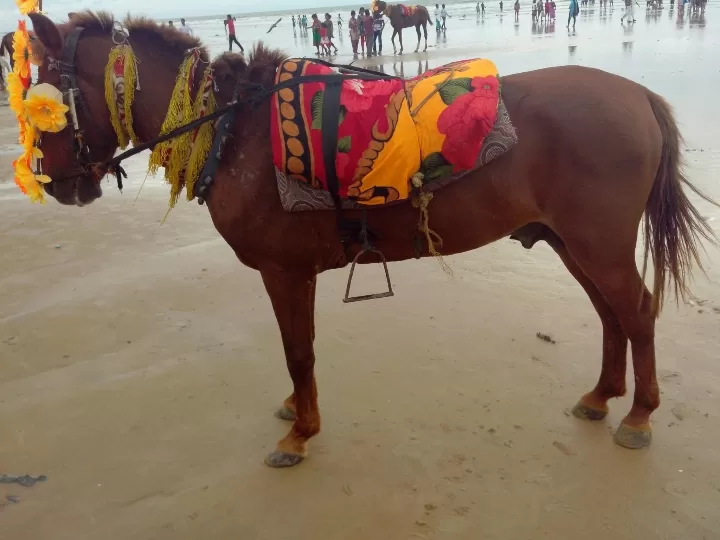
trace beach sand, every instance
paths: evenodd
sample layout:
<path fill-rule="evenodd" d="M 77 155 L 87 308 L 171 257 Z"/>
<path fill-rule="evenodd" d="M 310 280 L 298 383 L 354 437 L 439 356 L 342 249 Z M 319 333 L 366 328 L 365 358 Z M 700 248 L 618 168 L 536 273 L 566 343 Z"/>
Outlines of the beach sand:
<path fill-rule="evenodd" d="M 545 243 L 528 252 L 507 239 L 476 251 L 448 258 L 455 277 L 448 278 L 434 259 L 392 264 L 395 298 L 349 305 L 341 304 L 348 269 L 323 274 L 318 283 L 316 353 L 323 431 L 311 441 L 311 455 L 301 466 L 288 470 L 268 469 L 261 460 L 290 426 L 271 415 L 291 390 L 276 323 L 258 273 L 243 267 L 213 228 L 205 207 L 180 203 L 161 227 L 169 190 L 156 178 L 143 183 L 146 155 L 129 162 L 130 179 L 121 195 L 109 180 L 103 198 L 85 209 L 30 204 L 11 183 L 10 163 L 17 149 L 11 112 L 0 108 L 0 166 L 8 182 L 0 185 L 0 473 L 46 475 L 49 479 L 30 488 L 0 483 L 0 538 L 32 540 L 223 539 L 575 539 L 720 539 L 720 251 L 709 246 L 706 277 L 696 272 L 696 301 L 688 305 L 667 304 L 656 327 L 657 360 L 663 403 L 653 416 L 654 442 L 649 450 L 631 451 L 615 446 L 610 435 L 631 405 L 632 371 L 628 373 L 629 396 L 613 401 L 607 420 L 591 424 L 569 416 L 569 407 L 595 384 L 600 368 L 602 328 L 586 296 Z M 516 30 L 510 18 L 463 22 L 427 54 L 361 62 L 406 74 L 463 57 L 488 56 L 506 73 L 568 63 L 595 66 L 627 76 L 664 95 L 674 105 L 685 136 L 689 178 L 719 201 L 718 32 L 713 26 L 720 13 L 712 4 L 705 23 L 677 25 L 674 13 L 646 19 L 642 9 L 631 32 L 619 25 L 620 10 L 603 15 L 598 8 L 583 10 L 575 36 L 566 34 L 560 10 L 556 33 L 532 34 L 528 15 Z M 716 232 L 720 232 L 720 210 L 691 197 Z M 378 267 L 361 267 L 362 288 L 382 285 Z M 551 334 L 555 345 L 537 339 L 537 332 Z"/>

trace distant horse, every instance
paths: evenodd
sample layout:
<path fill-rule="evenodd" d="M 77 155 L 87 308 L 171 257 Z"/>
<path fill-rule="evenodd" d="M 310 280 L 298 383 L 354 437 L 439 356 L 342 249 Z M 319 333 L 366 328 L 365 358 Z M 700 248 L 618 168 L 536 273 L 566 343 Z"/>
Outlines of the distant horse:
<path fill-rule="evenodd" d="M 391 40 L 395 54 L 397 52 L 394 39 L 397 34 L 399 36 L 400 48 L 399 54 L 403 54 L 402 28 L 408 28 L 415 27 L 418 39 L 417 46 L 414 52 L 418 52 L 421 38 L 420 27 L 422 26 L 424 34 L 425 44 L 424 51 L 427 51 L 427 25 L 433 23 L 427 10 L 424 6 L 405 6 L 398 4 L 387 4 L 385 1 L 379 0 L 374 3 L 374 9 L 386 15 L 390 20 L 393 31 Z"/>
<path fill-rule="evenodd" d="M 14 52 L 13 41 L 14 32 L 10 32 L 3 36 L 0 42 L 0 56 L 4 56 L 6 50 L 9 55 L 9 59 L 11 70 L 14 66 L 14 62 L 13 55 Z"/>

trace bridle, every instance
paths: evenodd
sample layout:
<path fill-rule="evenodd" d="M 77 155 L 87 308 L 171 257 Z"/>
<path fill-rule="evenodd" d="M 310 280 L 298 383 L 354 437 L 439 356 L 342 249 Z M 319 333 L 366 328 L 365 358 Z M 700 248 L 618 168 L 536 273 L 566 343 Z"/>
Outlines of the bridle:
<path fill-rule="evenodd" d="M 77 111 L 78 107 L 88 116 L 88 110 L 77 83 L 75 58 L 78 42 L 83 31 L 83 27 L 75 27 L 66 39 L 59 59 L 48 57 L 48 71 L 56 70 L 60 72 L 61 83 L 60 88 L 65 104 L 69 107 L 68 114 L 68 124 L 72 126 L 73 149 L 84 172 L 68 176 L 62 179 L 68 179 L 87 174 L 91 165 L 90 156 L 90 150 L 85 141 L 83 131 L 79 125 Z"/>

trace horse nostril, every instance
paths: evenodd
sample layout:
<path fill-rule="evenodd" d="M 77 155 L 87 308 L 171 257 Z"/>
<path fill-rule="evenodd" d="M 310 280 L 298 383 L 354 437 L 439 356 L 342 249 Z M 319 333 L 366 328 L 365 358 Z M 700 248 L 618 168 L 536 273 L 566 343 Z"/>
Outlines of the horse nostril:
<path fill-rule="evenodd" d="M 53 184 L 52 182 L 48 182 L 50 183 L 43 184 L 44 189 L 47 194 L 51 196 L 53 196 Z"/>

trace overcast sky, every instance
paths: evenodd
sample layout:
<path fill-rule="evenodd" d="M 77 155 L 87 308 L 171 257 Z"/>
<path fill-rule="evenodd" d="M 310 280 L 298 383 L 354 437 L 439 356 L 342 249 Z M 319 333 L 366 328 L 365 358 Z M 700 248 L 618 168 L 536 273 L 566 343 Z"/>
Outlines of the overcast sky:
<path fill-rule="evenodd" d="M 64 20 L 68 12 L 82 9 L 107 10 L 119 15 L 125 15 L 128 11 L 135 15 L 145 14 L 152 17 L 173 18 L 188 16 L 215 15 L 229 12 L 236 13 L 277 10 L 313 6 L 328 6 L 348 4 L 353 2 L 346 0 L 218 0 L 108 0 L 43 0 L 45 12 L 54 20 Z M 14 0 L 0 0 L 0 29 L 9 31 L 15 28 L 19 14 Z"/>

